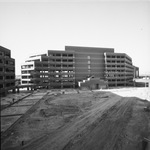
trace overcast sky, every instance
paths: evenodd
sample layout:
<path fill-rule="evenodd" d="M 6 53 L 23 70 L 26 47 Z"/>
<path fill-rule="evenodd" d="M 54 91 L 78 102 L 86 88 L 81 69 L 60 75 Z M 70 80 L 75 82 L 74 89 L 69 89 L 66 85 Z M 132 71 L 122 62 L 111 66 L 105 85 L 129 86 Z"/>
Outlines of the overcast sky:
<path fill-rule="evenodd" d="M 0 45 L 5 47 L 11 50 L 12 56 L 16 61 L 16 73 L 17 75 L 21 74 L 20 68 L 21 62 L 24 62 L 30 55 L 34 54 L 47 53 L 47 50 L 64 50 L 65 45 L 76 46 L 103 47 L 114 48 L 116 52 L 128 54 L 132 59 L 134 65 L 139 67 L 140 74 L 146 73 L 150 73 L 150 1 L 129 1 L 120 1 L 84 0 L 48 0 L 44 2 L 40 0 L 27 0 L 29 2 L 22 2 L 26 0 L 19 0 L 21 2 L 17 2 L 14 0 L 0 0 Z"/>

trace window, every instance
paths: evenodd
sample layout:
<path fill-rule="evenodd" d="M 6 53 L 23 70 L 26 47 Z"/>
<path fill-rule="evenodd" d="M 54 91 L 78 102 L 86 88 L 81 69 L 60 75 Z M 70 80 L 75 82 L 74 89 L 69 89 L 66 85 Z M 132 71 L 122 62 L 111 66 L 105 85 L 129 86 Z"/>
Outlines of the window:
<path fill-rule="evenodd" d="M 88 65 L 88 69 L 90 69 L 90 65 Z"/>
<path fill-rule="evenodd" d="M 0 88 L 3 88 L 3 84 L 0 84 Z"/>
<path fill-rule="evenodd" d="M 5 54 L 2 52 L 0 52 L 0 56 L 3 56 Z"/>
<path fill-rule="evenodd" d="M 67 65 L 63 65 L 63 67 L 67 67 Z"/>
<path fill-rule="evenodd" d="M 55 75 L 56 79 L 57 78 L 61 77 L 59 75 Z"/>
<path fill-rule="evenodd" d="M 3 71 L 3 68 L 0 68 L 0 72 Z"/>
<path fill-rule="evenodd" d="M 25 69 L 25 68 L 24 64 L 22 67 L 21 65 L 21 69 Z"/>
<path fill-rule="evenodd" d="M 91 63 L 89 59 L 88 62 L 89 65 Z"/>
<path fill-rule="evenodd" d="M 27 77 L 29 78 L 33 78 L 33 76 L 31 75 L 29 76 Z"/>
<path fill-rule="evenodd" d="M 48 64 L 43 64 L 43 67 L 48 67 Z"/>
<path fill-rule="evenodd" d="M 63 78 L 67 78 L 69 76 L 67 75 L 62 75 Z"/>
<path fill-rule="evenodd" d="M 73 57 L 73 54 L 68 54 L 68 57 Z"/>
<path fill-rule="evenodd" d="M 67 57 L 67 54 L 64 54 L 61 56 L 66 57 Z"/>
<path fill-rule="evenodd" d="M 61 62 L 61 59 L 56 59 L 56 62 Z"/>
<path fill-rule="evenodd" d="M 56 65 L 56 67 L 61 67 L 61 65 Z"/>
<path fill-rule="evenodd" d="M 22 81 L 22 85 L 23 84 L 29 83 L 26 81 Z"/>
<path fill-rule="evenodd" d="M 0 59 L 0 63 L 3 63 L 3 61 L 4 60 Z"/>
<path fill-rule="evenodd" d="M 90 59 L 90 56 L 87 56 L 88 59 Z"/>
<path fill-rule="evenodd" d="M 27 74 L 27 71 L 23 71 L 20 73 L 24 74 Z"/>
<path fill-rule="evenodd" d="M 31 68 L 34 66 L 32 65 L 25 65 L 21 66 L 22 69 Z"/>
<path fill-rule="evenodd" d="M 73 65 L 68 65 L 68 67 L 73 67 Z"/>
<path fill-rule="evenodd" d="M 22 79 L 27 79 L 29 77 L 27 76 L 22 76 Z"/>
<path fill-rule="evenodd" d="M 10 61 L 9 63 L 10 65 L 14 65 L 14 62 Z"/>
<path fill-rule="evenodd" d="M 61 56 L 61 54 L 56 54 L 56 56 Z"/>

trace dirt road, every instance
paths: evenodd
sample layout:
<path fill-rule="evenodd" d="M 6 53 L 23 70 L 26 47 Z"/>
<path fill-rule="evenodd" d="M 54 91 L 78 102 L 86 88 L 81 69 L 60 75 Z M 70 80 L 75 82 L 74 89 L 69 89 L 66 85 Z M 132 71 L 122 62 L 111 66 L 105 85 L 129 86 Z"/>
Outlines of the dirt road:
<path fill-rule="evenodd" d="M 150 131 L 150 117 L 149 112 L 145 112 L 143 108 L 147 106 L 149 102 L 140 99 L 135 97 L 122 97 L 118 95 L 114 94 L 110 92 L 86 92 L 84 93 L 75 93 L 71 94 L 55 95 L 51 95 L 40 103 L 36 111 L 31 113 L 28 118 L 21 123 L 15 126 L 12 132 L 13 134 L 7 139 L 2 143 L 2 149 L 9 149 L 40 150 L 104 150 L 143 150 L 143 141 L 144 137 L 149 139 Z"/>

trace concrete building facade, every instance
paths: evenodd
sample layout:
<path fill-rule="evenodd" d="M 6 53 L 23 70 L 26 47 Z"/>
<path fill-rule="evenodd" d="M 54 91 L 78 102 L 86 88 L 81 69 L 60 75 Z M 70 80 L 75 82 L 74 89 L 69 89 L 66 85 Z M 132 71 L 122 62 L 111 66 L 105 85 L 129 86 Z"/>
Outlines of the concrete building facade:
<path fill-rule="evenodd" d="M 0 95 L 4 95 L 10 90 L 14 90 L 15 88 L 15 59 L 11 58 L 11 51 L 8 49 L 4 47 L 0 46 Z"/>
<path fill-rule="evenodd" d="M 105 80 L 106 78 L 108 82 L 108 86 L 131 86 L 133 85 L 134 69 L 133 64 L 132 66 L 132 61 L 131 56 L 130 58 L 127 54 L 121 53 L 104 53 L 105 63 Z"/>
<path fill-rule="evenodd" d="M 21 66 L 22 80 L 22 84 L 35 84 L 47 87 L 48 88 L 73 88 L 78 87 L 78 83 L 81 82 L 91 76 L 97 79 L 104 80 L 108 83 L 108 86 L 131 86 L 133 83 L 134 72 L 134 68 L 132 64 L 132 60 L 127 54 L 121 53 L 115 53 L 113 48 L 105 48 L 87 47 L 69 46 L 65 46 L 65 51 L 57 50 L 48 50 L 48 53 L 46 54 L 32 56 Z"/>
<path fill-rule="evenodd" d="M 98 78 L 105 79 L 104 74 L 105 69 L 104 67 L 105 63 L 104 58 L 104 52 L 114 52 L 114 49 L 112 48 L 104 48 L 88 47 L 84 47 L 70 46 L 66 46 L 65 49 L 67 52 L 70 51 L 74 51 L 75 57 L 75 74 L 76 84 L 80 81 L 84 79 L 85 79 L 90 76 L 95 76 L 93 77 Z"/>
<path fill-rule="evenodd" d="M 74 88 L 75 86 L 75 69 L 74 64 L 75 66 L 74 57 L 74 53 L 72 52 L 60 51 L 56 51 L 48 50 L 48 54 L 38 55 L 32 56 L 21 66 L 22 80 L 22 84 L 35 84 L 49 88 Z"/>

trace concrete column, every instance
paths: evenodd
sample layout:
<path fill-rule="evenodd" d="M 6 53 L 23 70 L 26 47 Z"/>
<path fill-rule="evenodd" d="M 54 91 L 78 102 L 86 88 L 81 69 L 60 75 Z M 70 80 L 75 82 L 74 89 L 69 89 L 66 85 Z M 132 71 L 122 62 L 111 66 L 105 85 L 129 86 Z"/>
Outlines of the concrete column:
<path fill-rule="evenodd" d="M 16 89 L 15 88 L 11 91 L 14 93 L 16 93 Z"/>
<path fill-rule="evenodd" d="M 17 89 L 17 93 L 21 92 L 20 91 L 18 87 Z"/>

